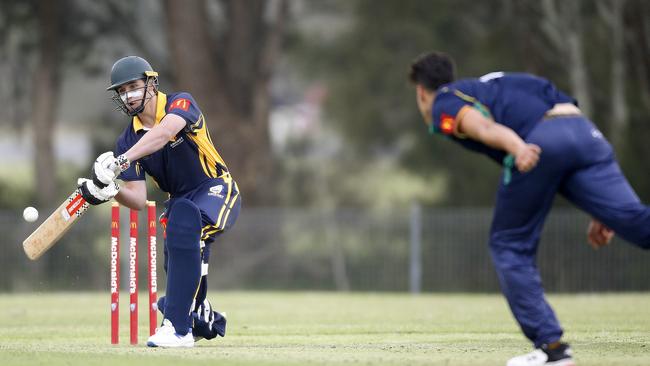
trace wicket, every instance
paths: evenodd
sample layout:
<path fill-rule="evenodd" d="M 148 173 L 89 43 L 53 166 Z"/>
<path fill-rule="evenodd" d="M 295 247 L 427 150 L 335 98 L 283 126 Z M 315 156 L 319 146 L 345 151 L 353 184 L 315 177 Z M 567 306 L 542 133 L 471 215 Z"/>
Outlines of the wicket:
<path fill-rule="evenodd" d="M 110 263 L 111 313 L 111 344 L 119 344 L 119 297 L 120 275 L 120 204 L 113 201 L 111 215 L 111 248 Z M 137 251 L 138 229 L 138 211 L 130 209 L 130 226 L 128 264 L 129 262 L 130 323 L 130 342 L 133 346 L 138 343 L 138 268 Z M 156 249 L 157 242 L 156 237 L 156 206 L 154 201 L 147 201 L 148 243 L 148 258 L 149 318 L 149 334 L 153 335 L 157 325 L 157 281 L 156 264 L 157 260 Z"/>

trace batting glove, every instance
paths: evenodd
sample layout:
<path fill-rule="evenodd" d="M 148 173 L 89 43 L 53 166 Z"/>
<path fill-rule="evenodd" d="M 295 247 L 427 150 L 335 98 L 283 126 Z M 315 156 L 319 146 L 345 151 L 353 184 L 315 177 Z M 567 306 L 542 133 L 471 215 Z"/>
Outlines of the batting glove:
<path fill-rule="evenodd" d="M 109 151 L 102 154 L 95 160 L 92 171 L 91 176 L 93 182 L 99 189 L 106 187 L 114 181 L 117 176 L 115 169 L 118 166 L 117 159 L 114 157 L 113 152 Z"/>
<path fill-rule="evenodd" d="M 193 335 L 196 341 L 203 338 L 208 339 L 212 339 L 218 336 L 225 337 L 227 319 L 224 314 L 214 311 L 209 301 L 206 299 L 200 304 L 196 312 L 192 312 L 191 315 L 193 323 Z"/>
<path fill-rule="evenodd" d="M 100 188 L 96 186 L 92 180 L 84 178 L 79 178 L 77 182 L 79 188 L 80 188 L 82 196 L 89 204 L 94 205 L 98 205 L 110 201 L 118 193 L 120 189 L 119 185 L 115 181 L 105 187 L 100 189 Z"/>

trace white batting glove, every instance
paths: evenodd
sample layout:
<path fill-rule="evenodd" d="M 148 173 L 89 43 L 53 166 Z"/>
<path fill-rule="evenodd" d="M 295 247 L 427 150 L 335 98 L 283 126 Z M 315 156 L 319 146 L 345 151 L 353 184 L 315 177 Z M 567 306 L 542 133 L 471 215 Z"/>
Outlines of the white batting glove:
<path fill-rule="evenodd" d="M 115 169 L 117 165 L 117 160 L 114 156 L 112 151 L 110 151 L 102 154 L 95 160 L 92 171 L 91 176 L 93 182 L 99 189 L 106 187 L 112 183 L 117 176 Z"/>
<path fill-rule="evenodd" d="M 92 180 L 84 178 L 79 178 L 77 182 L 79 188 L 81 189 L 81 193 L 83 197 L 89 204 L 94 205 L 98 205 L 109 201 L 120 191 L 120 187 L 115 181 L 105 187 L 100 189 L 96 186 Z"/>

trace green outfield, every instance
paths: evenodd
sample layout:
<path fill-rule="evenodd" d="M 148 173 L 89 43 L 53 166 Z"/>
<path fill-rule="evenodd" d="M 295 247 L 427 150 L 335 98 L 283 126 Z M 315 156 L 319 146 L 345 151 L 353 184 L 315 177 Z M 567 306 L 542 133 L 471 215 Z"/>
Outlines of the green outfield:
<path fill-rule="evenodd" d="M 498 295 L 437 294 L 433 295 L 279 292 L 227 292 L 218 295 L 212 290 L 215 307 L 228 312 L 228 336 L 215 340 L 198 342 L 194 349 L 176 350 L 152 349 L 144 346 L 147 329 L 147 316 L 144 306 L 140 308 L 140 346 L 111 346 L 109 336 L 109 297 L 107 293 L 66 293 L 0 294 L 0 365 L 157 365 L 394 365 L 503 365 L 509 357 L 529 350 L 529 345 L 523 338 L 507 310 L 504 300 Z M 560 295 L 549 296 L 565 326 L 568 341 L 572 343 L 579 365 L 650 365 L 650 294 L 601 294 L 595 295 Z M 128 298 L 122 296 L 121 341 L 128 342 Z M 146 296 L 142 293 L 139 304 L 146 304 Z"/>

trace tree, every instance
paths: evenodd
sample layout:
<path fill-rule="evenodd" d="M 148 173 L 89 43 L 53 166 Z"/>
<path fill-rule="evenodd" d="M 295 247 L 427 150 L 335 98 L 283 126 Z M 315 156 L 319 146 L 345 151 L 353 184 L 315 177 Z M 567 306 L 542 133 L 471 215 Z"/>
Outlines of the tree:
<path fill-rule="evenodd" d="M 11 100 L 7 109 L 2 111 L 3 117 L 10 119 L 16 124 L 23 124 L 26 116 L 32 128 L 33 154 L 33 166 L 36 186 L 35 193 L 37 203 L 42 206 L 51 206 L 58 202 L 57 171 L 53 139 L 59 115 L 59 105 L 63 80 L 66 70 L 71 69 L 75 72 L 94 72 L 97 67 L 99 50 L 101 40 L 114 35 L 119 30 L 113 26 L 114 19 L 129 19 L 111 10 L 117 9 L 119 0 L 112 0 L 99 3 L 76 0 L 64 0 L 56 2 L 41 0 L 3 1 L 0 5 L 2 20 L 0 26 L 0 44 L 7 53 L 0 58 L 1 70 L 7 83 L 1 92 Z M 63 17 L 68 17 L 77 21 L 66 21 Z"/>
<path fill-rule="evenodd" d="M 274 64 L 278 57 L 288 11 L 288 1 L 223 0 L 217 3 L 200 0 L 177 1 L 169 0 L 165 3 L 168 28 L 168 40 L 177 88 L 190 91 L 204 112 L 215 142 L 234 175 L 247 202 L 267 203 L 271 200 L 270 189 L 272 185 L 270 175 L 271 161 L 268 130 L 268 120 L 270 105 L 269 84 Z"/>
<path fill-rule="evenodd" d="M 581 0 L 569 1 L 543 0 L 542 5 L 544 17 L 542 24 L 542 28 L 548 38 L 553 49 L 559 54 L 561 59 L 567 61 L 567 71 L 571 84 L 571 91 L 580 104 L 581 110 L 588 116 L 592 116 L 592 100 L 584 55 L 583 37 L 582 28 L 583 18 L 581 12 Z"/>
<path fill-rule="evenodd" d="M 629 176 L 644 177 L 643 160 L 638 157 L 646 155 L 647 127 L 650 76 L 649 5 L 641 0 L 588 2 L 547 0 L 495 0 L 486 2 L 454 1 L 413 1 L 405 2 L 360 0 L 353 3 L 339 1 L 339 9 L 331 8 L 352 19 L 333 40 L 308 38 L 294 47 L 295 57 L 305 65 L 305 74 L 323 80 L 330 89 L 326 114 L 346 141 L 346 161 L 356 159 L 358 167 L 369 166 L 388 157 L 422 177 L 434 171 L 447 177 L 444 203 L 456 205 L 470 204 L 490 205 L 499 171 L 483 158 L 463 151 L 435 136 L 433 143 L 418 124 L 420 119 L 415 108 L 412 91 L 404 81 L 409 62 L 419 53 L 433 49 L 445 51 L 456 58 L 459 77 L 475 77 L 491 71 L 529 71 L 548 78 L 577 99 L 586 115 L 591 117 L 614 142 L 633 150 L 620 156 L 623 163 L 640 172 Z M 642 178 L 634 178 L 635 187 Z"/>
<path fill-rule="evenodd" d="M 500 172 L 486 158 L 459 149 L 441 137 L 428 135 L 415 104 L 413 90 L 405 78 L 410 62 L 421 53 L 434 49 L 442 50 L 454 56 L 458 63 L 459 77 L 478 76 L 490 71 L 513 68 L 502 60 L 511 60 L 512 49 L 499 43 L 497 33 L 491 24 L 501 24 L 489 10 L 494 5 L 461 0 L 456 2 L 436 1 L 363 1 L 339 2 L 339 8 L 332 7 L 331 12 L 344 14 L 350 21 L 328 33 L 326 37 L 319 38 L 312 34 L 303 34 L 293 49 L 295 56 L 304 67 L 304 74 L 317 78 L 328 85 L 330 97 L 326 106 L 327 121 L 338 130 L 345 142 L 340 158 L 331 162 L 338 174 L 332 180 L 332 187 L 346 197 L 329 197 L 347 205 L 360 204 L 359 199 L 372 183 L 390 187 L 397 183 L 395 173 L 404 168 L 430 182 L 432 190 L 438 185 L 433 182 L 439 174 L 447 183 L 443 188 L 446 192 L 434 203 L 453 204 L 488 204 L 492 202 L 493 190 Z M 390 161 L 392 174 L 384 175 L 382 182 L 372 181 L 349 184 L 364 170 L 381 167 L 381 161 Z M 341 187 L 356 186 L 358 191 L 341 192 Z M 431 200 L 441 195 L 431 194 Z M 488 181 L 494 184 L 475 184 Z M 459 12 L 464 16 L 455 17 Z"/>
<path fill-rule="evenodd" d="M 40 0 L 37 4 L 37 14 L 39 27 L 38 60 L 34 76 L 32 89 L 34 102 L 32 116 L 35 153 L 34 159 L 35 179 L 38 187 L 36 191 L 37 202 L 41 205 L 52 205 L 56 194 L 56 163 L 53 145 L 54 128 L 57 118 L 58 95 L 60 91 L 61 37 L 61 30 L 63 11 L 66 7 L 64 2 L 54 2 L 46 0 Z"/>
<path fill-rule="evenodd" d="M 31 62 L 36 44 L 36 20 L 34 14 L 34 6 L 33 1 L 2 1 L 0 5 L 0 72 L 3 82 L 0 87 L 0 95 L 5 102 L 5 107 L 0 112 L 3 120 L 8 121 L 18 130 L 25 127 L 25 117 L 31 110 L 28 101 L 32 99 L 28 97 L 31 89 L 30 84 L 26 78 L 30 73 L 29 71 L 33 66 Z"/>
<path fill-rule="evenodd" d="M 625 89 L 626 85 L 625 64 L 626 64 L 625 41 L 625 27 L 623 21 L 623 10 L 626 5 L 626 0 L 610 1 L 603 0 L 597 3 L 599 15 L 602 21 L 609 30 L 610 38 L 610 49 L 611 65 L 610 84 L 611 96 L 610 139 L 615 147 L 620 147 L 623 142 L 628 123 L 628 112 Z"/>

